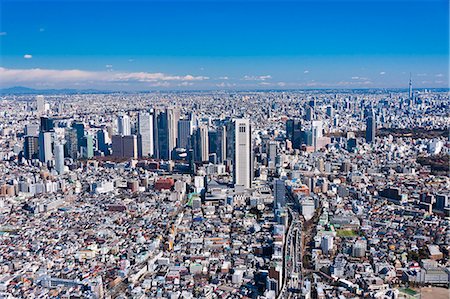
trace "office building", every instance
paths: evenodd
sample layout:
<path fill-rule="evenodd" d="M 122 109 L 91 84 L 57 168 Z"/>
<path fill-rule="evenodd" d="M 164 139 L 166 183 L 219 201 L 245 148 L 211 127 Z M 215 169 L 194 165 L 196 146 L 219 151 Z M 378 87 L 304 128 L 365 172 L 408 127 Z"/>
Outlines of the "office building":
<path fill-rule="evenodd" d="M 54 147 L 55 166 L 55 170 L 56 170 L 59 175 L 60 173 L 60 175 L 64 173 L 64 145 L 60 143 L 56 143 Z"/>
<path fill-rule="evenodd" d="M 40 114 L 44 113 L 46 110 L 46 105 L 45 100 L 43 95 L 39 95 L 35 97 L 36 103 L 36 105 L 37 113 Z"/>
<path fill-rule="evenodd" d="M 108 155 L 109 153 L 109 148 L 111 143 L 111 139 L 109 134 L 107 130 L 105 129 L 101 129 L 96 133 L 97 137 L 97 149 L 105 155 Z"/>
<path fill-rule="evenodd" d="M 158 158 L 167 160 L 171 159 L 172 150 L 176 147 L 178 123 L 180 113 L 178 109 L 174 108 L 168 108 L 164 110 L 166 111 L 155 110 L 155 114 L 156 124 L 154 140 L 155 140 L 155 157 Z"/>
<path fill-rule="evenodd" d="M 233 181 L 235 185 L 242 186 L 246 188 L 250 188 L 252 179 L 252 166 L 251 127 L 248 119 L 236 119 L 228 124 L 227 135 L 227 156 L 232 160 L 233 172 Z"/>
<path fill-rule="evenodd" d="M 42 162 L 46 163 L 51 160 L 52 160 L 53 157 L 52 152 L 52 138 L 53 133 L 51 132 L 40 132 L 39 135 L 39 141 L 38 139 L 39 145 L 39 160 Z"/>
<path fill-rule="evenodd" d="M 131 135 L 131 124 L 129 116 L 125 114 L 121 114 L 123 115 L 119 115 L 117 120 L 118 128 L 118 135 Z"/>
<path fill-rule="evenodd" d="M 137 136 L 135 135 L 121 136 L 123 135 L 113 135 L 112 138 L 112 154 L 114 157 L 121 158 L 129 158 L 136 159 L 138 156 L 138 151 Z"/>
<path fill-rule="evenodd" d="M 368 117 L 366 119 L 366 135 L 365 133 L 367 143 L 373 143 L 375 142 L 376 134 L 376 121 L 374 112 L 372 111 Z"/>
<path fill-rule="evenodd" d="M 39 138 L 35 136 L 25 136 L 23 151 L 24 149 L 24 158 L 28 160 L 38 158 L 39 146 L 39 141 L 38 143 Z"/>
<path fill-rule="evenodd" d="M 149 157 L 153 156 L 154 150 L 154 146 L 153 139 L 154 141 L 153 126 L 153 114 L 149 112 L 139 112 L 138 117 L 138 157 Z"/>
<path fill-rule="evenodd" d="M 209 154 L 208 127 L 205 125 L 200 125 L 195 131 L 192 140 L 192 147 L 194 150 L 194 154 L 195 160 L 200 162 L 204 162 L 209 160 Z"/>
<path fill-rule="evenodd" d="M 190 138 L 193 133 L 193 127 L 192 120 L 190 119 L 180 119 L 178 122 L 178 130 L 177 135 L 178 133 L 177 143 L 177 147 L 187 149 L 190 145 Z"/>

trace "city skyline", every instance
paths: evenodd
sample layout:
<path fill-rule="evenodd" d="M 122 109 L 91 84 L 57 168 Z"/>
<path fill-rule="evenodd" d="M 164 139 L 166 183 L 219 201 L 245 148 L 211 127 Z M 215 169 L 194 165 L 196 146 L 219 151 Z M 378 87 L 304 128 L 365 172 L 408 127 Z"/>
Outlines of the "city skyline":
<path fill-rule="evenodd" d="M 414 88 L 448 88 L 448 1 L 317 1 L 262 2 L 206 1 L 191 3 L 184 1 L 134 1 L 130 6 L 121 1 L 110 2 L 102 1 L 55 2 L 7 1 L 1 2 L 0 49 L 0 88 L 19 86 L 39 89 L 56 88 L 94 89 L 111 91 L 251 89 L 366 88 L 407 88 L 411 72 Z"/>

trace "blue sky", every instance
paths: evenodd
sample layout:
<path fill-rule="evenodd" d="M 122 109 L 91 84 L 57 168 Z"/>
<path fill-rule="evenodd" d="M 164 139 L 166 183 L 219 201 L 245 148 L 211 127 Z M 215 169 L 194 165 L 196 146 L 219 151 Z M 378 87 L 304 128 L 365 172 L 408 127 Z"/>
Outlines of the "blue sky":
<path fill-rule="evenodd" d="M 258 88 L 341 88 L 406 87 L 410 71 L 416 87 L 448 87 L 449 19 L 448 0 L 408 1 L 340 1 L 336 0 L 300 1 L 142 1 L 13 1 L 1 0 L 0 45 L 0 88 L 19 85 L 37 88 L 95 88 L 116 90 Z"/>

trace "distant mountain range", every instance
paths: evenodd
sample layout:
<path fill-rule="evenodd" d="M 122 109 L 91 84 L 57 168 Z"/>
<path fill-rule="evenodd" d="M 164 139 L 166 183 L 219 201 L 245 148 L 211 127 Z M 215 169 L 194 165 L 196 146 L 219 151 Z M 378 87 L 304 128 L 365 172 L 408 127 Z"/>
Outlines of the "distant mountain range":
<path fill-rule="evenodd" d="M 26 87 L 18 86 L 17 87 L 3 88 L 0 89 L 0 94 L 18 94 L 16 95 L 23 94 L 76 94 L 97 93 L 112 93 L 109 91 L 103 91 L 92 89 L 81 90 L 75 89 L 35 89 Z"/>
<path fill-rule="evenodd" d="M 70 94 L 98 94 L 121 93 L 125 94 L 148 93 L 173 93 L 196 92 L 213 92 L 217 90 L 157 90 L 135 91 L 113 91 L 90 89 L 37 89 L 20 86 L 5 88 L 0 88 L 0 95 L 36 95 L 40 94 L 45 95 Z M 258 89 L 228 90 L 231 92 L 281 92 L 288 91 L 292 92 L 297 91 L 312 91 L 333 93 L 338 92 L 367 93 L 394 92 L 404 92 L 408 90 L 405 88 L 367 88 L 369 89 L 357 88 L 352 89 L 346 88 L 314 88 L 312 89 Z M 437 92 L 448 92 L 450 88 L 417 88 L 413 91 L 422 91 L 427 90 Z"/>

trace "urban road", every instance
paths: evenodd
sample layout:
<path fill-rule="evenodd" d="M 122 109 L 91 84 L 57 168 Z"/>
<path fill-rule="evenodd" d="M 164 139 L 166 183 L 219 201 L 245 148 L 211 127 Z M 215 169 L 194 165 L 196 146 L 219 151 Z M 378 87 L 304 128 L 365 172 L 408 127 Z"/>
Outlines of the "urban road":
<path fill-rule="evenodd" d="M 284 250 L 284 261 L 283 266 L 284 268 L 282 288 L 277 298 L 281 299 L 288 298 L 301 298 L 301 289 L 303 285 L 303 266 L 302 262 L 303 240 L 302 230 L 303 222 L 303 218 L 299 213 L 299 206 L 291 194 L 287 189 L 287 204 L 286 204 L 290 218 L 290 224 L 288 228 Z"/>

